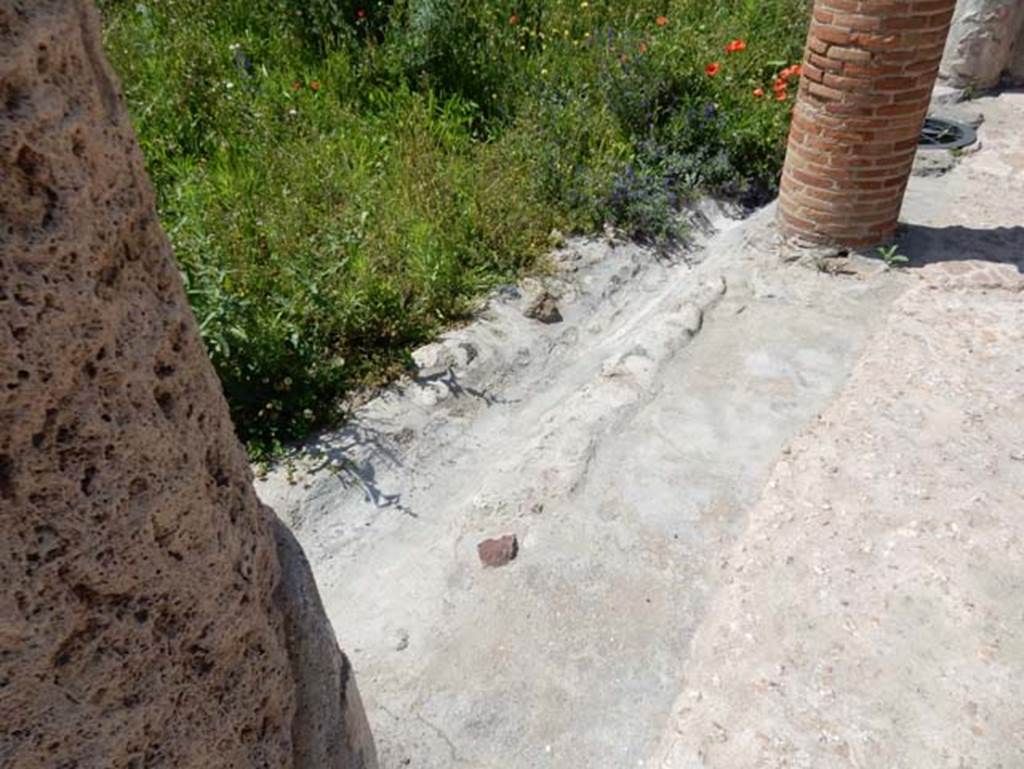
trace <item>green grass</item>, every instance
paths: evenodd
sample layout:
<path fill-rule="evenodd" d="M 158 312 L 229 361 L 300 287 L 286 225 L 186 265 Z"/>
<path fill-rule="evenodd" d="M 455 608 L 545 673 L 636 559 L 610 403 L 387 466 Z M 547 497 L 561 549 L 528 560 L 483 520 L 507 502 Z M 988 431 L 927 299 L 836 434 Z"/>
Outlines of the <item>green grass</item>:
<path fill-rule="evenodd" d="M 161 218 L 172 240 L 205 341 L 223 382 L 238 432 L 257 457 L 338 418 L 344 393 L 385 380 L 405 367 L 410 349 L 464 315 L 480 293 L 531 268 L 546 249 L 552 229 L 587 232 L 609 221 L 638 237 L 665 244 L 679 235 L 674 213 L 687 198 L 704 191 L 760 201 L 775 191 L 791 103 L 774 100 L 770 85 L 781 67 L 798 60 L 806 30 L 807 0 L 595 0 L 589 3 L 560 0 L 394 0 L 101 0 L 108 52 L 121 77 L 158 197 Z M 747 50 L 727 55 L 723 47 L 735 37 L 747 41 Z M 715 77 L 704 72 L 713 60 L 722 65 Z"/>

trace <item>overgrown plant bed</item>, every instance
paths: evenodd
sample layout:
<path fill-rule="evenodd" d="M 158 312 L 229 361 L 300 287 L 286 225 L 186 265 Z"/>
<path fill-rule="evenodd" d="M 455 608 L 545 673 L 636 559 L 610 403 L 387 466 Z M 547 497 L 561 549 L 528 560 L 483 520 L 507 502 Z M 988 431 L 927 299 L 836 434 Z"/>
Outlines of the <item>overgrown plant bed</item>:
<path fill-rule="evenodd" d="M 807 0 L 701 2 L 637 0 L 498 2 L 491 0 L 404 0 L 362 3 L 357 0 L 102 0 L 109 54 L 118 68 L 192 302 L 242 437 L 256 457 L 337 418 L 345 392 L 389 378 L 405 368 L 410 350 L 462 316 L 481 293 L 530 269 L 549 247 L 551 230 L 588 232 L 610 223 L 636 238 L 665 243 L 679 236 L 675 214 L 682 202 L 707 192 L 755 201 L 772 196 L 777 182 L 807 16 Z"/>

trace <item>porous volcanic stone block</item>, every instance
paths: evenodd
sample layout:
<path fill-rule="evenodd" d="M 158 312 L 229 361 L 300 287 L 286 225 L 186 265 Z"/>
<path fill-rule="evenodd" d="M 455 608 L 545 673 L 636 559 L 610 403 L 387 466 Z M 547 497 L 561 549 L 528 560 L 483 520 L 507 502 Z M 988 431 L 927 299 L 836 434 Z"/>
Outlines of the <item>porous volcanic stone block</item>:
<path fill-rule="evenodd" d="M 235 437 L 217 378 L 203 350 L 170 248 L 156 217 L 152 194 L 115 79 L 103 58 L 96 12 L 85 0 L 0 0 L 0 585 L 0 765 L 20 769 L 35 767 L 374 767 L 374 751 L 347 661 L 337 647 L 300 549 L 254 493 L 246 457 Z"/>

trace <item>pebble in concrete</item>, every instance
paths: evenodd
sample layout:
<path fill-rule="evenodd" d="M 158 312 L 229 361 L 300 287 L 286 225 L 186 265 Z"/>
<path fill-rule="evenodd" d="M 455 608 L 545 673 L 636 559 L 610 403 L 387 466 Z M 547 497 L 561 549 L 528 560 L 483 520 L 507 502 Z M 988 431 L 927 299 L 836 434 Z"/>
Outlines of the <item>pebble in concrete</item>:
<path fill-rule="evenodd" d="M 498 538 L 485 540 L 479 543 L 477 547 L 478 555 L 483 565 L 487 567 L 501 567 L 506 565 L 517 557 L 518 551 L 518 541 L 516 535 L 510 534 Z"/>

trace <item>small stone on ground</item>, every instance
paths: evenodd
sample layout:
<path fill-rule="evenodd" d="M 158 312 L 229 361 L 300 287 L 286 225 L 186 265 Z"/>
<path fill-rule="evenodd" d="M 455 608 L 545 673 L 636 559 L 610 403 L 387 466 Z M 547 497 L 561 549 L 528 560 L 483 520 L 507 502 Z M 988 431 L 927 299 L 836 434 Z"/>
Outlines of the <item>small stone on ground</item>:
<path fill-rule="evenodd" d="M 563 318 L 561 314 L 555 298 L 550 292 L 544 290 L 531 297 L 523 310 L 524 316 L 546 324 L 552 324 L 562 322 Z"/>
<path fill-rule="evenodd" d="M 479 543 L 477 547 L 479 558 L 484 566 L 496 568 L 504 566 L 516 558 L 518 551 L 518 542 L 515 534 L 503 536 L 499 538 L 485 540 Z"/>

